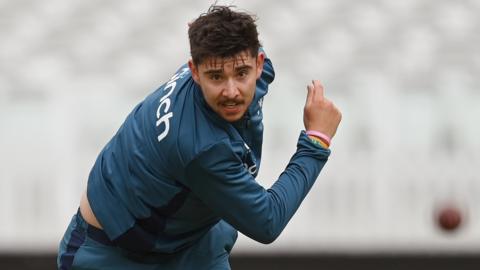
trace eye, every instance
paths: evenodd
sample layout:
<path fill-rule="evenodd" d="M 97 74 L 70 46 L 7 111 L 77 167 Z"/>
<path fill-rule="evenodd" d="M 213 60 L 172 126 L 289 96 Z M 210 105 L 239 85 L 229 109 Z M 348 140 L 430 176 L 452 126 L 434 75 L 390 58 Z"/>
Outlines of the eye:
<path fill-rule="evenodd" d="M 241 77 L 246 77 L 248 74 L 248 70 L 244 69 L 245 70 L 241 70 L 238 72 L 238 76 Z"/>
<path fill-rule="evenodd" d="M 219 81 L 221 79 L 221 75 L 219 74 L 210 74 L 210 79 L 214 81 Z"/>

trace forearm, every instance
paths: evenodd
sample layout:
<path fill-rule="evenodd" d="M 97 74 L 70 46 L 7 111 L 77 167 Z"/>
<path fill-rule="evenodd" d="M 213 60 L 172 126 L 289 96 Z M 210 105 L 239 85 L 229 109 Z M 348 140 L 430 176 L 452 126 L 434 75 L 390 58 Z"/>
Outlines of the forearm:
<path fill-rule="evenodd" d="M 265 243 L 269 243 L 274 241 L 278 237 L 297 210 L 315 182 L 319 174 L 326 162 L 331 150 L 321 148 L 311 143 L 305 134 L 301 134 L 297 146 L 297 151 L 292 157 L 286 168 L 277 180 L 267 192 L 268 195 L 265 202 L 270 210 L 268 221 L 264 226 L 267 230 L 263 230 L 259 226 L 257 232 L 252 231 L 250 236 L 256 240 Z M 249 223 L 253 224 L 257 223 L 252 219 L 263 219 L 259 215 L 252 217 Z"/>
<path fill-rule="evenodd" d="M 255 181 L 226 143 L 219 143 L 208 148 L 189 164 L 186 170 L 188 179 L 185 184 L 209 207 L 221 217 L 237 229 L 254 240 L 264 243 L 269 243 L 276 239 L 296 211 L 315 181 L 328 158 L 330 151 L 320 147 L 310 142 L 307 136 L 302 132 L 299 139 L 296 152 L 291 159 L 287 167 L 276 182 L 270 189 L 266 190 Z"/>

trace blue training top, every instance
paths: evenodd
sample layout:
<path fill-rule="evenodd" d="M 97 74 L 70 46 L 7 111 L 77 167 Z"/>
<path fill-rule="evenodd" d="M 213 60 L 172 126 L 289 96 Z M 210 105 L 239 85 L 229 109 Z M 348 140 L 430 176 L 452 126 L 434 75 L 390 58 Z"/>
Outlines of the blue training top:
<path fill-rule="evenodd" d="M 148 96 L 134 108 L 118 131 L 100 153 L 89 175 L 87 194 L 92 210 L 109 238 L 119 246 L 132 251 L 172 253 L 191 245 L 222 218 L 248 237 L 263 243 L 270 243 L 277 238 L 297 209 L 315 181 L 328 158 L 330 151 L 313 144 L 302 130 L 299 138 L 296 151 L 286 168 L 271 188 L 266 190 L 255 181 L 260 164 L 263 132 L 262 100 L 275 76 L 271 61 L 267 57 L 261 76 L 258 80 L 254 99 L 243 119 L 233 123 L 227 122 L 209 108 L 198 85 L 193 81 L 189 68 L 185 65 L 166 83 Z"/>

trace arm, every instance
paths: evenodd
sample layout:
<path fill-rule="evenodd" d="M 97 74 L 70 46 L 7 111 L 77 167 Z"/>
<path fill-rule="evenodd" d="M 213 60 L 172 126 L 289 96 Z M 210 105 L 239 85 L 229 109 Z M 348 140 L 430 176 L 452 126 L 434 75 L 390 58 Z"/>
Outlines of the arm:
<path fill-rule="evenodd" d="M 205 149 L 200 153 L 187 165 L 185 184 L 208 206 L 221 217 L 241 232 L 253 239 L 263 243 L 273 242 L 278 236 L 292 217 L 311 188 L 328 158 L 330 151 L 312 143 L 303 131 L 298 141 L 297 150 L 291 159 L 287 167 L 270 189 L 266 190 L 256 182 L 244 167 L 242 162 L 232 150 L 228 142 L 219 142 Z M 314 129 L 333 137 L 341 118 L 341 114 L 333 104 L 323 96 L 323 88 L 318 81 L 314 81 L 312 85 L 308 85 L 308 94 L 304 112 L 304 122 L 306 129 Z M 271 63 L 266 61 L 261 78 L 257 82 L 257 86 L 266 89 L 274 76 Z"/>
<path fill-rule="evenodd" d="M 191 162 L 187 165 L 187 185 L 201 200 L 221 217 L 244 234 L 257 241 L 264 243 L 272 243 L 279 235 L 298 208 L 312 186 L 328 158 L 330 151 L 317 146 L 311 143 L 303 131 L 298 141 L 296 154 L 294 154 L 285 170 L 271 188 L 267 190 L 260 186 L 244 167 L 241 161 L 233 152 L 227 142 L 220 142 L 205 150 Z"/>
<path fill-rule="evenodd" d="M 203 151 L 186 166 L 186 184 L 201 200 L 221 217 L 241 232 L 253 239 L 263 243 L 271 243 L 277 238 L 298 208 L 317 178 L 328 158 L 330 151 L 315 144 L 302 132 L 297 144 L 297 149 L 286 168 L 271 188 L 266 190 L 256 182 L 244 167 L 242 161 L 235 155 L 227 142 L 220 142 L 211 146 Z M 319 81 L 313 81 L 312 85 L 308 85 L 308 93 L 304 111 L 304 124 L 306 129 L 316 130 L 325 134 L 332 138 L 335 134 L 341 119 L 341 114 L 332 102 L 324 97 L 323 88 Z"/>

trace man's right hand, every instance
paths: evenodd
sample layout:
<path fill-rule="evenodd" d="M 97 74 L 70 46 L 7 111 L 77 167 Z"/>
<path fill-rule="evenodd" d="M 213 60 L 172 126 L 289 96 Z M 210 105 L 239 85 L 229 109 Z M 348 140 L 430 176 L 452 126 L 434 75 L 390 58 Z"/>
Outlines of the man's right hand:
<path fill-rule="evenodd" d="M 308 92 L 306 102 L 304 109 L 304 125 L 306 130 L 316 130 L 332 138 L 333 138 L 335 134 L 342 117 L 342 115 L 338 108 L 329 100 L 324 97 L 324 89 L 319 80 L 313 80 L 311 84 L 307 86 Z"/>

